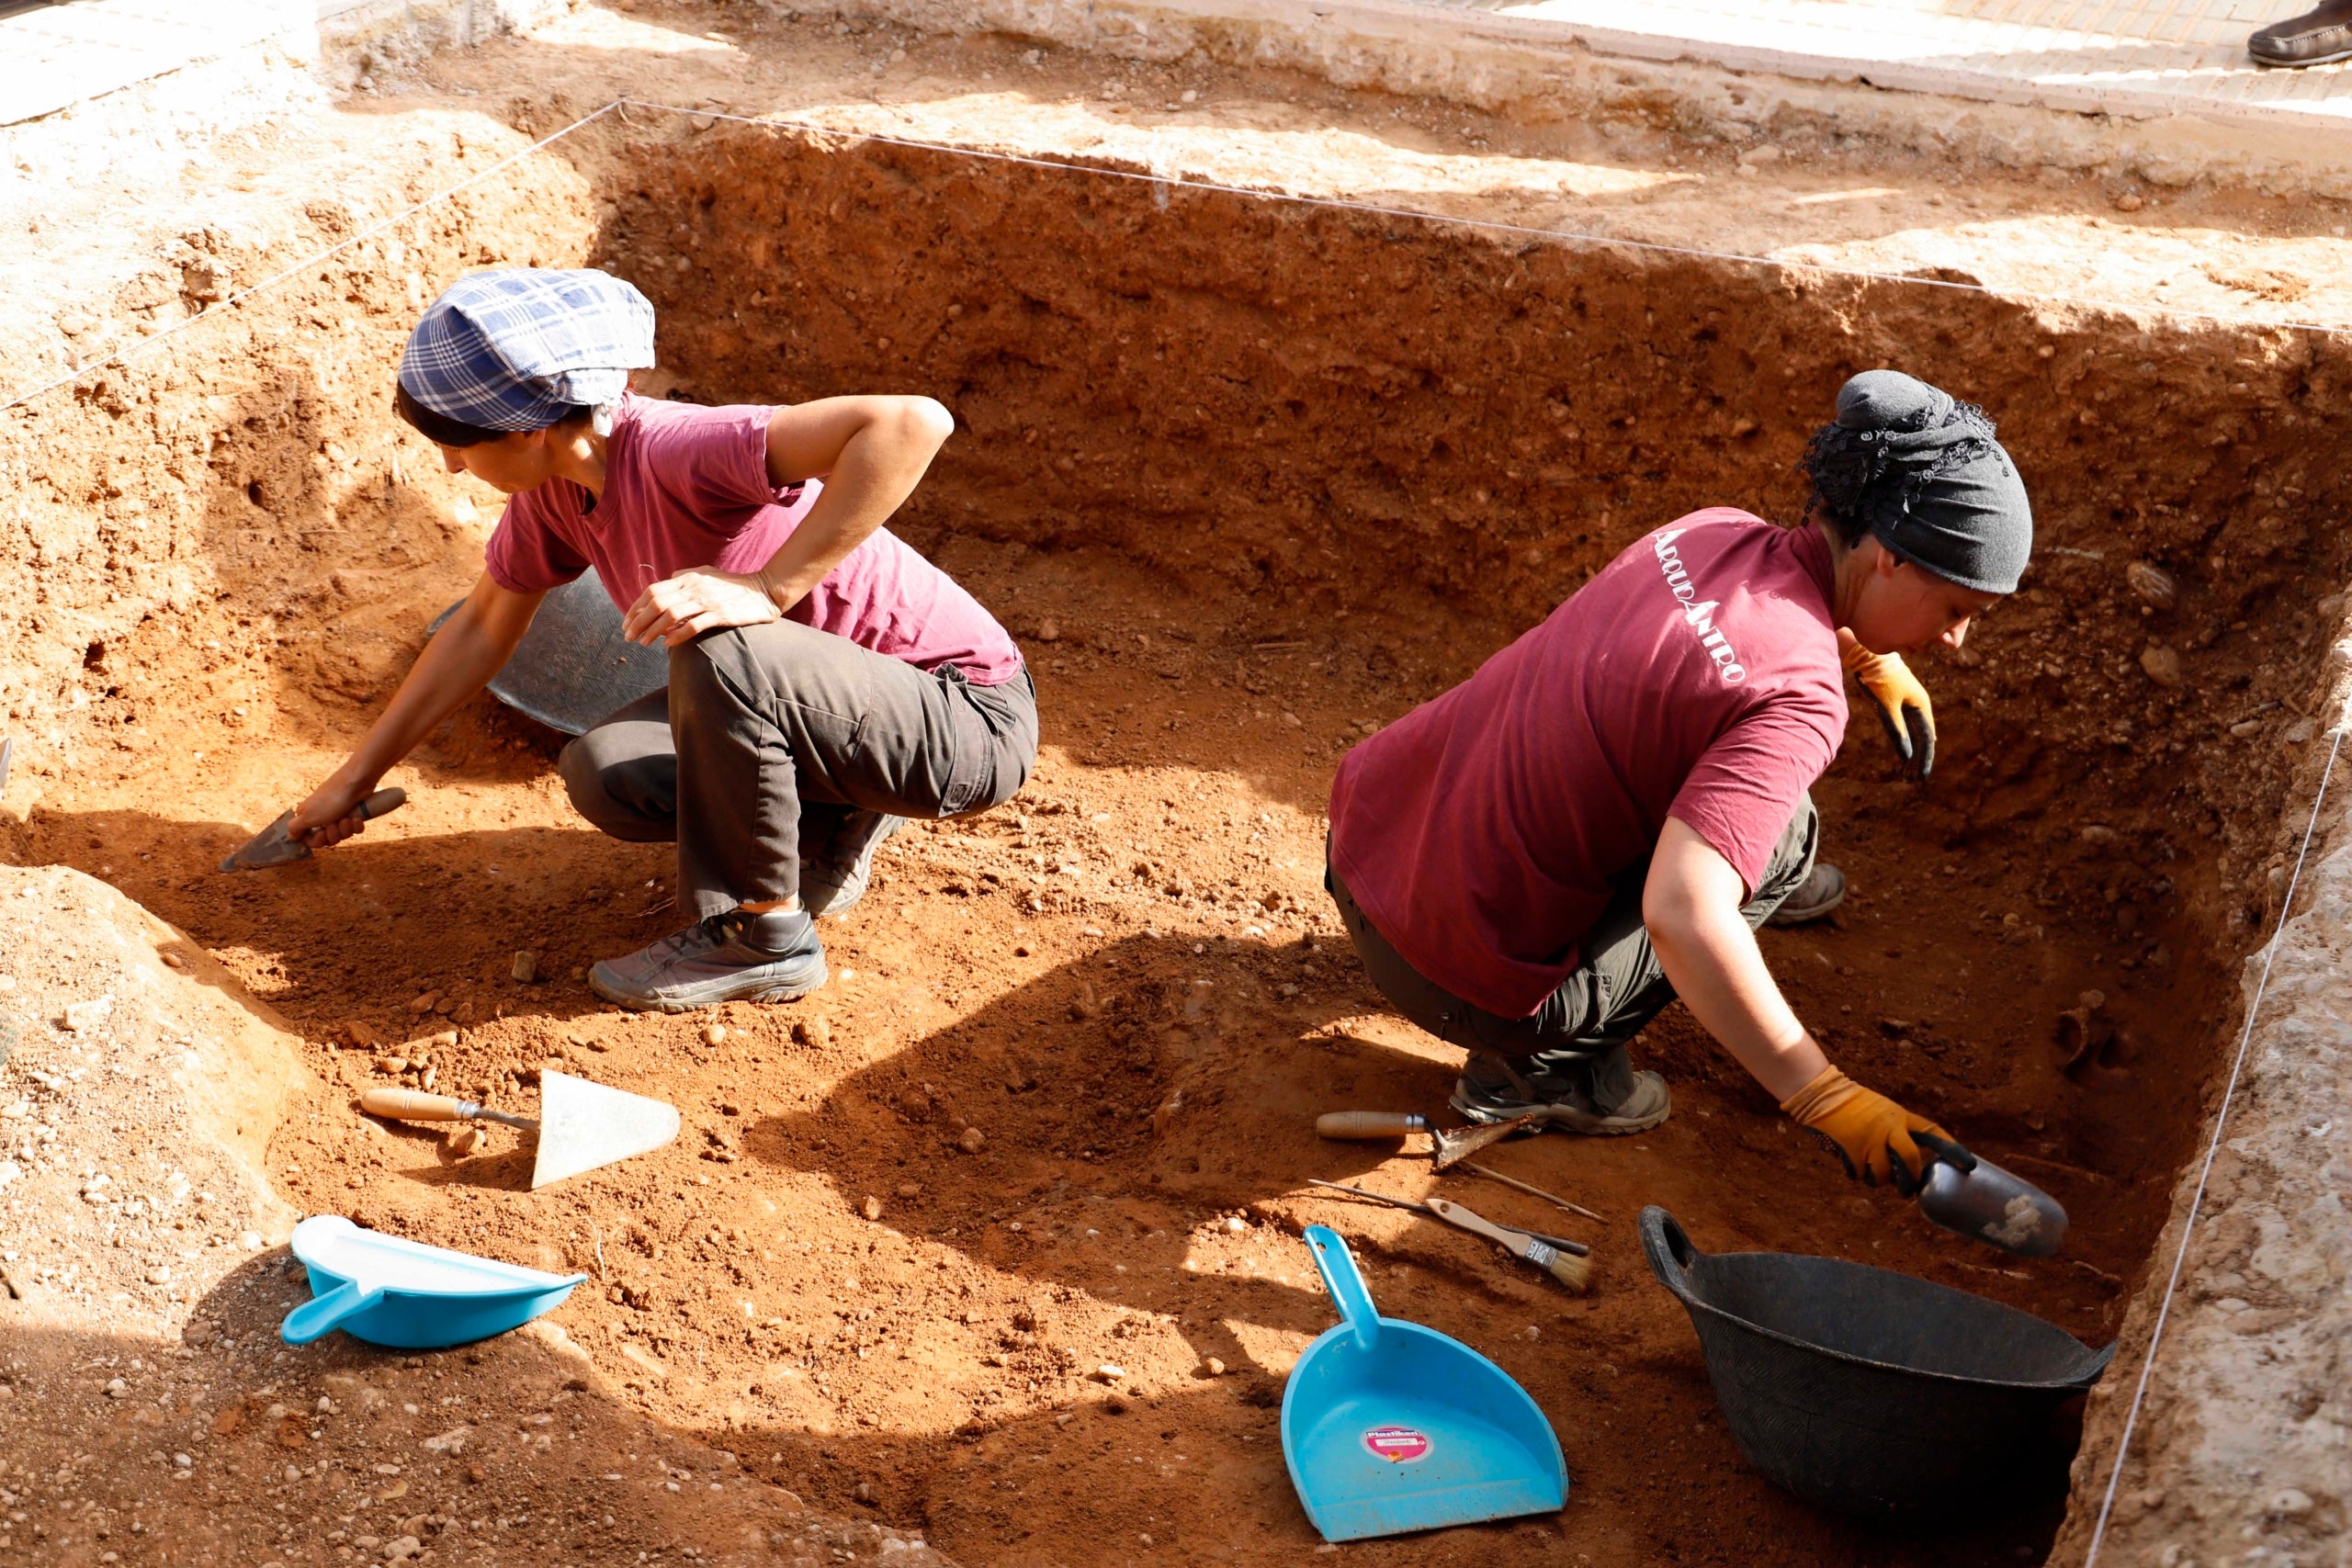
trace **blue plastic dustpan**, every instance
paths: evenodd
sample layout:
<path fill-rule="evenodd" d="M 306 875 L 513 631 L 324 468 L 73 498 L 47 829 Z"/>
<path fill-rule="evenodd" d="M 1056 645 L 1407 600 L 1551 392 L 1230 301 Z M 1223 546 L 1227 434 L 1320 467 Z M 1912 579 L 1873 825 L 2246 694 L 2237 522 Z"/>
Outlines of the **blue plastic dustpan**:
<path fill-rule="evenodd" d="M 1550 1424 L 1527 1393 L 1497 1365 L 1455 1339 L 1421 1325 L 1378 1315 L 1361 1275 L 1340 1235 L 1318 1224 L 1303 1235 L 1343 1323 L 1323 1333 L 1307 1349 L 1290 1375 L 1282 1406 L 1281 1437 L 1290 1475 L 1310 1520 L 1328 1541 L 1351 1540 L 1558 1510 L 1565 1506 L 1569 1483 L 1563 1454 Z"/>
<path fill-rule="evenodd" d="M 438 1348 L 479 1340 L 512 1329 L 561 1303 L 586 1275 L 560 1276 L 369 1231 L 341 1216 L 314 1216 L 297 1224 L 290 1250 L 307 1268 L 314 1298 L 288 1314 L 280 1329 L 287 1344 L 305 1345 L 337 1328 L 368 1343 L 404 1349 Z"/>

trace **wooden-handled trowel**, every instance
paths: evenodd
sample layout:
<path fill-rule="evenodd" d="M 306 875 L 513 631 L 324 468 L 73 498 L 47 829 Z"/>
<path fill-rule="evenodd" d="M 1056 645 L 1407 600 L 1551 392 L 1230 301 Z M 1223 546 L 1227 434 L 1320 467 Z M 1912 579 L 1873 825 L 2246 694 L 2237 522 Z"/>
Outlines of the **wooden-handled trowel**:
<path fill-rule="evenodd" d="M 293 812 L 288 809 L 219 865 L 221 872 L 259 870 L 313 857 L 311 847 L 288 837 L 288 829 Z M 403 805 L 406 799 L 404 789 L 391 786 L 368 795 L 354 808 L 353 814 L 365 821 L 381 817 Z"/>
<path fill-rule="evenodd" d="M 666 1145 L 677 1136 L 682 1122 L 678 1109 L 662 1101 L 610 1088 L 553 1070 L 541 1070 L 541 1116 L 536 1120 L 445 1096 L 390 1087 L 370 1088 L 360 1096 L 361 1110 L 388 1119 L 431 1122 L 488 1120 L 537 1133 L 537 1145 L 531 1184 L 534 1190 L 566 1178 Z"/>
<path fill-rule="evenodd" d="M 1539 1112 L 1532 1112 L 1502 1121 L 1459 1129 L 1437 1128 L 1419 1113 L 1386 1111 L 1344 1111 L 1321 1114 L 1315 1124 L 1318 1135 L 1331 1140 L 1378 1141 L 1425 1133 L 1431 1139 L 1433 1168 L 1442 1171 L 1497 1141 L 1539 1125 Z"/>

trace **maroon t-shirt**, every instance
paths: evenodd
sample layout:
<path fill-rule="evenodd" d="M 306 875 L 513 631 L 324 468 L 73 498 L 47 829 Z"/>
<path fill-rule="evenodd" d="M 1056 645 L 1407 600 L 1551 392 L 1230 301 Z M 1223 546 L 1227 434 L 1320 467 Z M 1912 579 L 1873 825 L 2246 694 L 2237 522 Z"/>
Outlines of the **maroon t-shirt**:
<path fill-rule="evenodd" d="M 1373 925 L 1422 976 L 1496 1015 L 1528 1017 L 1577 964 L 1579 941 L 1610 901 L 1612 879 L 1652 853 L 1668 815 L 1685 821 L 1737 870 L 1752 893 L 1803 794 L 1835 758 L 1847 720 L 1827 546 L 1812 528 L 1787 530 L 1731 507 L 1690 513 L 1630 547 L 1537 626 L 1493 656 L 1471 679 L 1381 730 L 1343 759 L 1331 796 L 1331 862 Z"/>
<path fill-rule="evenodd" d="M 707 408 L 628 396 L 618 407 L 606 447 L 605 491 L 599 499 L 571 481 L 557 479 L 510 498 L 486 549 L 485 567 L 494 581 L 513 592 L 536 594 L 573 580 L 591 565 L 624 615 L 649 584 L 694 566 L 749 574 L 762 567 L 805 517 L 821 490 L 816 480 L 776 489 L 766 475 L 766 439 L 772 408 L 745 405 Z M 959 584 L 885 528 L 865 538 L 786 614 L 789 618 L 927 670 L 956 663 L 975 686 L 1000 683 L 1021 672 L 1023 660 L 1010 635 Z"/>

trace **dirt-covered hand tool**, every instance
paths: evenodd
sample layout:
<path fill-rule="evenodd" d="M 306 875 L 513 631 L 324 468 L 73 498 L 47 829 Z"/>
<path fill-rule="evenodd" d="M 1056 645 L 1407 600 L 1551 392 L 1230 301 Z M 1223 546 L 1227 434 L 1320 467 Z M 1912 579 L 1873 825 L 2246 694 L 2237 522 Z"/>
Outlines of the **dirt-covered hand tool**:
<path fill-rule="evenodd" d="M 1281 1438 L 1288 1472 L 1311 1523 L 1329 1541 L 1358 1540 L 1559 1510 L 1566 1500 L 1570 1479 L 1552 1425 L 1526 1392 L 1496 1364 L 1455 1339 L 1422 1325 L 1380 1315 L 1340 1236 L 1317 1224 L 1303 1235 L 1342 1323 L 1323 1333 L 1299 1358 L 1286 1383 L 1281 1412 Z"/>
<path fill-rule="evenodd" d="M 221 872 L 259 870 L 313 857 L 311 846 L 289 837 L 288 830 L 293 813 L 290 808 L 220 863 Z M 391 786 L 373 793 L 354 807 L 353 814 L 365 821 L 380 818 L 406 803 L 405 790 Z"/>
<path fill-rule="evenodd" d="M 1325 1138 L 1350 1141 L 1380 1141 L 1424 1133 L 1432 1140 L 1434 1168 L 1442 1170 L 1491 1144 L 1538 1123 L 1539 1113 L 1460 1129 L 1432 1127 L 1426 1117 L 1413 1112 L 1358 1111 L 1325 1113 L 1317 1119 L 1317 1134 Z"/>
<path fill-rule="evenodd" d="M 571 1176 L 666 1145 L 675 1138 L 682 1125 L 679 1111 L 670 1104 L 550 1070 L 541 1071 L 541 1115 L 537 1121 L 450 1097 L 388 1087 L 370 1088 L 361 1095 L 361 1110 L 388 1119 L 435 1122 L 491 1120 L 537 1134 L 537 1145 L 531 1184 L 534 1190 Z"/>
<path fill-rule="evenodd" d="M 1497 1225 L 1457 1203 L 1436 1198 L 1422 1201 L 1396 1198 L 1343 1183 L 1308 1178 L 1313 1184 L 1433 1217 L 1503 1246 L 1511 1254 L 1542 1268 L 1570 1291 L 1581 1293 L 1589 1284 L 1589 1246 L 1573 1240 Z"/>
<path fill-rule="evenodd" d="M 1965 1168 L 1950 1158 L 1940 1158 L 1929 1168 L 1917 1198 L 1921 1213 L 1939 1225 L 2020 1256 L 2043 1257 L 2057 1253 L 2063 1245 L 2070 1223 L 2064 1210 L 2052 1195 L 1980 1156 L 1968 1155 Z"/>

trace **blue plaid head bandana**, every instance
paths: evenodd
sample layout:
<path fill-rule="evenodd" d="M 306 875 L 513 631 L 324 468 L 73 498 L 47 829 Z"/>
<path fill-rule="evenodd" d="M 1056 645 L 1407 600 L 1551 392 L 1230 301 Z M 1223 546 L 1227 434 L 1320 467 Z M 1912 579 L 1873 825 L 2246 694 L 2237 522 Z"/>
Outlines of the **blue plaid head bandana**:
<path fill-rule="evenodd" d="M 399 383 L 418 403 L 452 421 L 481 429 L 511 433 L 548 429 L 579 404 L 595 408 L 598 433 L 609 434 L 611 407 L 624 395 L 629 369 L 654 366 L 655 313 L 649 300 L 631 284 L 593 269 L 505 268 L 470 274 L 436 298 L 411 333 L 398 372 Z"/>

